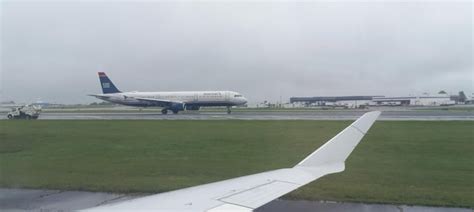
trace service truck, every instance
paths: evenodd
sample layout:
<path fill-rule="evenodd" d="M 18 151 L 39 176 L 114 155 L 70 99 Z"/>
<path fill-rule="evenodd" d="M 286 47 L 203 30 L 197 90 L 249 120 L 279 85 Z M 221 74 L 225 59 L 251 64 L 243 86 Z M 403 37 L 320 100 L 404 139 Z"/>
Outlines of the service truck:
<path fill-rule="evenodd" d="M 26 120 L 33 119 L 37 119 L 39 116 L 41 112 L 41 108 L 39 106 L 25 105 L 24 106 L 16 107 L 12 109 L 12 111 L 7 114 L 8 119 L 28 119 Z"/>

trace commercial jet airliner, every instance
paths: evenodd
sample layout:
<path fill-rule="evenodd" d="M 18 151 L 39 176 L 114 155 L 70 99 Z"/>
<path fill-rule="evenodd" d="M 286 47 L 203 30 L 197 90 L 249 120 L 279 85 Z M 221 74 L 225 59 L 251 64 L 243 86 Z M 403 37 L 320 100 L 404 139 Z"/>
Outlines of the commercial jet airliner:
<path fill-rule="evenodd" d="M 227 107 L 227 113 L 230 114 L 232 106 L 237 106 L 246 104 L 247 100 L 239 93 L 231 91 L 191 91 L 169 92 L 121 92 L 107 76 L 104 72 L 99 72 L 99 77 L 103 93 L 104 94 L 98 94 L 90 95 L 102 100 L 114 103 L 128 106 L 145 107 L 162 107 L 162 113 L 167 114 L 169 110 L 176 114 L 180 111 L 189 110 L 198 110 L 202 107 L 207 106 L 223 106 Z"/>
<path fill-rule="evenodd" d="M 291 168 L 279 169 L 203 185 L 153 195 L 121 202 L 108 204 L 84 210 L 83 212 L 133 212 L 137 211 L 146 212 L 251 212 L 265 204 L 305 185 L 325 175 L 344 171 L 345 167 L 345 162 L 351 153 L 379 116 L 381 112 L 376 111 L 367 113 L 350 125 L 295 166 Z"/>

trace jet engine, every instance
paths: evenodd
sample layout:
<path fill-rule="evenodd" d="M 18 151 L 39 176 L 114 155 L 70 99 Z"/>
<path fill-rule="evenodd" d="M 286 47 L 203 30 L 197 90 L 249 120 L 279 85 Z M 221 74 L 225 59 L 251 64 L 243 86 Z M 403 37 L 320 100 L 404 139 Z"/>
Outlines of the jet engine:
<path fill-rule="evenodd" d="M 181 103 L 172 103 L 169 109 L 175 113 L 177 113 L 179 111 L 184 111 L 185 107 L 185 104 Z"/>
<path fill-rule="evenodd" d="M 187 105 L 185 106 L 186 110 L 199 110 L 200 108 L 200 106 L 196 105 Z"/>

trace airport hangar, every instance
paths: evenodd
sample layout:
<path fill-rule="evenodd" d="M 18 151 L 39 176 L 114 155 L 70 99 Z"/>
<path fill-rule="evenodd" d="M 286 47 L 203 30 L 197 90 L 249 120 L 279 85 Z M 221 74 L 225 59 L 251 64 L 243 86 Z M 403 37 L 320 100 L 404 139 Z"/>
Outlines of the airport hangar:
<path fill-rule="evenodd" d="M 290 97 L 290 104 L 301 104 L 305 106 L 342 106 L 352 108 L 357 108 L 363 106 L 433 106 L 454 105 L 455 101 L 452 100 L 450 96 L 446 95 L 438 95 L 434 96 L 419 96 L 397 97 L 373 96 L 326 96 L 304 97 Z"/>
<path fill-rule="evenodd" d="M 362 105 L 370 105 L 374 97 L 384 97 L 382 96 L 317 96 L 313 97 L 290 97 L 290 104 L 301 104 L 305 106 L 344 106 L 354 108 L 356 108 Z"/>

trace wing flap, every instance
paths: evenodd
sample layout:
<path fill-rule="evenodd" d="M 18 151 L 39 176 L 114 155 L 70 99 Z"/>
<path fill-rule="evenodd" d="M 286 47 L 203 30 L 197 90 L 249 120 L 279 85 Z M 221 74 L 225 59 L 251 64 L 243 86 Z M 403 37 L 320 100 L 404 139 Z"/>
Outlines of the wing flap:
<path fill-rule="evenodd" d="M 288 182 L 276 181 L 272 181 L 271 183 L 265 184 L 246 191 L 223 198 L 218 200 L 228 203 L 247 207 L 255 209 L 262 205 L 263 205 L 283 195 L 296 189 L 302 185 Z"/>
<path fill-rule="evenodd" d="M 211 209 L 205 212 L 252 212 L 253 210 L 253 209 L 240 206 L 231 204 L 223 204 L 225 205 L 221 205 L 215 208 Z"/>

